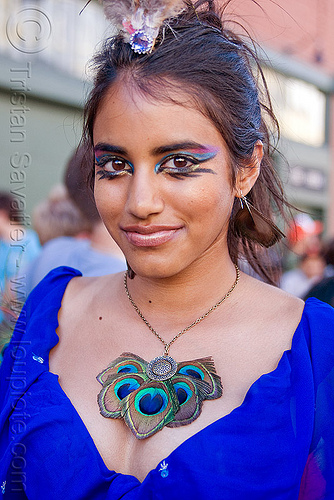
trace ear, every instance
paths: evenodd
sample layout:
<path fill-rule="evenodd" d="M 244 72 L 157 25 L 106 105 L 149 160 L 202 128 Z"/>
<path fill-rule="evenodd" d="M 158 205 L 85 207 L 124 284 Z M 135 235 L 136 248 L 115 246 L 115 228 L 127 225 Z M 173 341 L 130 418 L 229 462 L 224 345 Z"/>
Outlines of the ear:
<path fill-rule="evenodd" d="M 237 195 L 240 195 L 241 192 L 245 197 L 251 189 L 255 183 L 259 175 L 260 171 L 260 167 L 263 156 L 263 144 L 259 139 L 254 146 L 251 162 L 248 165 L 241 167 L 237 175 L 236 183 L 236 187 Z"/>

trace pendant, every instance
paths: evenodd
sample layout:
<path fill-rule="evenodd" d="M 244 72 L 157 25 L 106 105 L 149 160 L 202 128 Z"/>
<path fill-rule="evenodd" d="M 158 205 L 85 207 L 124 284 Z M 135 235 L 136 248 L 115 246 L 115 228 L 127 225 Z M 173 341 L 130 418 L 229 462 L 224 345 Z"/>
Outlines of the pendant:
<path fill-rule="evenodd" d="M 220 377 L 217 375 L 213 360 L 209 357 L 177 363 L 172 357 L 166 355 L 156 357 L 148 362 L 136 355 L 128 352 L 122 354 L 97 376 L 102 388 L 98 396 L 98 402 L 101 414 L 107 418 L 122 418 L 137 439 L 144 439 L 153 435 L 164 427 L 176 427 L 191 424 L 200 414 L 204 400 L 216 399 L 222 396 L 222 385 Z"/>
<path fill-rule="evenodd" d="M 177 364 L 175 360 L 169 356 L 165 355 L 166 356 L 160 356 L 156 357 L 151 361 L 147 364 L 146 372 L 149 378 L 153 380 L 166 380 L 172 377 L 176 373 L 177 369 Z"/>

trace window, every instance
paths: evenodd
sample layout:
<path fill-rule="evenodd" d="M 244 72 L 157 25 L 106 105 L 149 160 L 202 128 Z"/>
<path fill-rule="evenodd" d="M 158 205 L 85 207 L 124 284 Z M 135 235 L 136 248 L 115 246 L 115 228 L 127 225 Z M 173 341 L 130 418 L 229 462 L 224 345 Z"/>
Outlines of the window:
<path fill-rule="evenodd" d="M 86 66 L 96 49 L 98 44 L 108 33 L 109 28 L 104 16 L 102 6 L 96 1 L 92 0 L 80 16 L 79 13 L 85 4 L 85 0 L 34 0 L 33 4 L 26 0 L 0 0 L 0 8 L 1 14 L 0 21 L 4 28 L 0 40 L 0 51 L 16 60 L 24 58 L 26 54 L 32 54 L 35 60 L 39 60 L 59 69 L 63 72 L 80 78 L 84 76 Z M 34 50 L 36 43 L 36 37 L 40 39 L 40 50 Z M 43 37 L 46 38 L 44 45 L 42 45 Z"/>
<path fill-rule="evenodd" d="M 322 146 L 325 142 L 326 110 L 326 95 L 315 86 L 304 81 L 283 75 L 265 67 L 264 72 L 268 85 L 270 94 L 272 98 L 273 108 L 280 125 L 281 134 L 288 139 L 316 147 Z"/>

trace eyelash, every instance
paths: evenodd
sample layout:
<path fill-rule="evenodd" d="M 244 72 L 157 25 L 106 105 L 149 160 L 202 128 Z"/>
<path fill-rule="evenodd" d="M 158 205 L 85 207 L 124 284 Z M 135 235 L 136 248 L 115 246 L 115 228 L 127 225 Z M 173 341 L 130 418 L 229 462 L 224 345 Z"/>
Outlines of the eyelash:
<path fill-rule="evenodd" d="M 187 176 L 192 173 L 195 169 L 201 162 L 201 160 L 195 158 L 189 155 L 179 154 L 173 154 L 163 159 L 156 165 L 155 169 L 156 173 L 160 172 L 164 172 L 169 174 L 173 176 L 177 175 L 180 176 Z M 190 165 L 179 167 L 175 166 L 171 167 L 166 166 L 166 164 L 174 160 L 182 160 L 190 163 Z"/>
<path fill-rule="evenodd" d="M 175 178 L 190 177 L 197 176 L 198 173 L 206 171 L 213 172 L 209 169 L 198 169 L 199 164 L 205 162 L 209 158 L 201 159 L 195 158 L 192 156 L 184 154 L 172 154 L 162 159 L 155 167 L 155 173 L 166 173 Z M 96 166 L 101 169 L 96 174 L 100 176 L 99 179 L 113 179 L 121 175 L 129 175 L 133 174 L 133 166 L 124 159 L 124 158 L 116 156 L 105 155 L 96 160 Z M 129 170 L 111 171 L 104 168 L 104 166 L 113 161 L 118 161 L 123 163 L 128 166 Z M 175 159 L 184 160 L 191 164 L 183 167 L 175 167 L 177 166 L 170 167 L 166 166 L 167 163 Z"/>
<path fill-rule="evenodd" d="M 108 155 L 104 155 L 96 160 L 96 166 L 101 169 L 96 172 L 100 176 L 99 179 L 112 179 L 121 175 L 125 175 L 126 174 L 131 175 L 133 172 L 133 166 L 128 162 L 122 158 L 117 156 Z M 128 166 L 128 170 L 125 169 L 117 171 L 109 171 L 103 167 L 109 163 L 114 161 L 123 163 Z"/>

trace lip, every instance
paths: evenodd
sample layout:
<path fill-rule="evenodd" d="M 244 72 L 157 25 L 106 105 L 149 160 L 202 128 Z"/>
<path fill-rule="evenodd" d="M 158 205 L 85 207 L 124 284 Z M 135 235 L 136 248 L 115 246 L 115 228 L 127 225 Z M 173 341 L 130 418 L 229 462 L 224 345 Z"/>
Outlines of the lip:
<path fill-rule="evenodd" d="M 175 235 L 182 228 L 179 226 L 167 226 L 159 225 L 141 226 L 135 225 L 137 226 L 127 226 L 121 228 L 129 242 L 135 246 L 140 247 L 152 247 L 159 246 L 173 239 Z"/>

